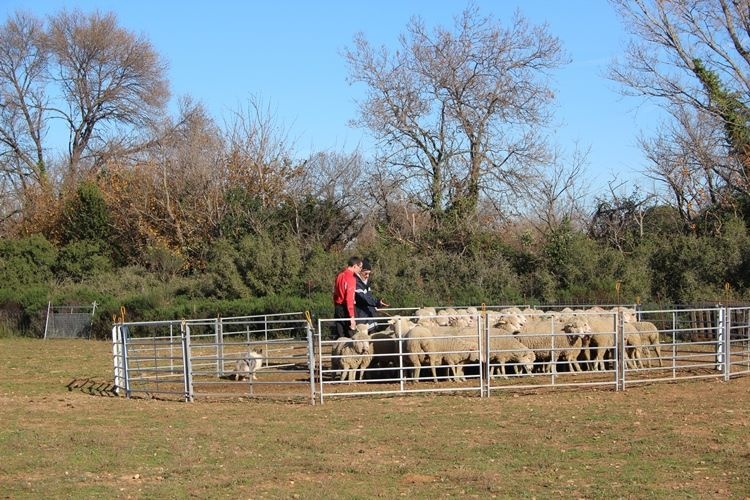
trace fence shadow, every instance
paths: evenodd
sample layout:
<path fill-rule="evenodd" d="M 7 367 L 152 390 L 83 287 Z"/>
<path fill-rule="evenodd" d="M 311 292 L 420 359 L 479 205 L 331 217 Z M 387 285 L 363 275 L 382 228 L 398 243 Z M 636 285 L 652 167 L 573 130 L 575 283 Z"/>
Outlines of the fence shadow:
<path fill-rule="evenodd" d="M 113 397 L 118 397 L 114 383 L 111 381 L 104 381 L 87 378 L 73 378 L 66 386 L 70 392 L 75 391 L 79 391 L 83 393 L 96 396 Z"/>

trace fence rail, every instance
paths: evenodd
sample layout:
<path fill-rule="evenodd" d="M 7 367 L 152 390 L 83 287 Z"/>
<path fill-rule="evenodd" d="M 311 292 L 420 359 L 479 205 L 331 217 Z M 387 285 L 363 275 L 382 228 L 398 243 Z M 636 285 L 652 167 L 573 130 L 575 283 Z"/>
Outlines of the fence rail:
<path fill-rule="evenodd" d="M 637 384 L 705 378 L 729 379 L 750 374 L 750 307 L 720 307 L 699 309 L 579 311 L 544 312 L 528 309 L 523 314 L 523 328 L 507 326 L 517 313 L 498 307 L 476 312 L 457 312 L 451 320 L 459 326 L 434 326 L 445 319 L 443 314 L 398 317 L 408 321 L 431 320 L 432 326 L 409 330 L 394 318 L 389 330 L 371 334 L 362 345 L 351 339 L 335 340 L 330 337 L 332 319 L 319 319 L 315 324 L 303 313 L 175 321 L 115 323 L 112 328 L 114 379 L 117 390 L 128 397 L 151 397 L 192 401 L 198 398 L 268 398 L 323 403 L 326 398 L 339 397 L 433 393 L 465 393 L 488 397 L 500 392 L 562 387 L 608 387 L 618 391 Z M 262 359 L 262 365 L 249 368 L 252 355 Z M 570 318 L 584 320 L 586 330 Z"/>

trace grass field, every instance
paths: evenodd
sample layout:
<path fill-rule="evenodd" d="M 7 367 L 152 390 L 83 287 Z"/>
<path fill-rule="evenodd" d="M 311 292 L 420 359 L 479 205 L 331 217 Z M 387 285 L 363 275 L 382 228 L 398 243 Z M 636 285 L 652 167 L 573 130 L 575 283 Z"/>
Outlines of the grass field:
<path fill-rule="evenodd" d="M 93 341 L 0 339 L 0 498 L 296 498 L 441 497 L 690 498 L 750 498 L 750 376 L 727 382 L 705 381 L 642 385 L 619 392 L 591 389 L 570 389 L 498 394 L 486 399 L 462 396 L 425 396 L 331 400 L 322 405 L 246 400 L 180 402 L 113 397 L 107 390 L 112 378 L 110 343 Z"/>

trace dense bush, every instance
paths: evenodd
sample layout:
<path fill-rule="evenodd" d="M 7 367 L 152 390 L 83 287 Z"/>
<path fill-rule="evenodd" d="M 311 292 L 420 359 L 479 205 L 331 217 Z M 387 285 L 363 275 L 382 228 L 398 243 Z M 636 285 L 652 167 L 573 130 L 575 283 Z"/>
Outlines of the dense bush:
<path fill-rule="evenodd" d="M 330 317 L 332 281 L 351 254 L 369 258 L 373 265 L 372 284 L 376 294 L 395 307 L 414 307 L 426 305 L 536 304 L 565 303 L 571 304 L 628 302 L 681 303 L 722 299 L 729 292 L 736 301 L 747 297 L 750 280 L 750 240 L 744 220 L 729 216 L 680 233 L 675 225 L 673 213 L 666 209 L 648 211 L 642 225 L 652 232 L 632 233 L 627 252 L 613 244 L 611 235 L 597 239 L 565 222 L 547 234 L 522 232 L 518 235 L 479 229 L 448 234 L 445 227 L 431 235 L 429 230 L 413 241 L 387 237 L 377 231 L 359 243 L 354 239 L 348 246 L 328 248 L 329 240 L 304 237 L 279 223 L 267 230 L 259 226 L 242 234 L 236 218 L 229 235 L 210 241 L 199 268 L 181 253 L 162 244 L 146 245 L 139 259 L 143 266 L 121 266 L 110 257 L 112 248 L 83 228 L 106 220 L 106 214 L 93 191 L 81 190 L 68 207 L 81 207 L 88 216 L 68 214 L 65 243 L 57 247 L 40 235 L 0 241 L 0 336 L 12 331 L 41 336 L 47 303 L 80 305 L 98 303 L 93 335 L 107 338 L 113 317 L 126 310 L 126 320 L 174 319 L 308 311 L 315 317 Z M 280 214 L 264 213 L 267 220 L 279 219 Z"/>

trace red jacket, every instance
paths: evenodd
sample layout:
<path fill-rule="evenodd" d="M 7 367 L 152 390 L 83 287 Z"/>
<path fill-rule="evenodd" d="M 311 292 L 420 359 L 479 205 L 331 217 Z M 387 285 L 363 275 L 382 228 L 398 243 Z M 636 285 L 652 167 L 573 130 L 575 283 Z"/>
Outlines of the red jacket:
<path fill-rule="evenodd" d="M 337 305 L 345 304 L 350 318 L 355 318 L 355 313 L 354 306 L 355 300 L 356 280 L 354 272 L 350 268 L 346 268 L 338 274 L 335 280 L 333 291 L 333 302 Z"/>

